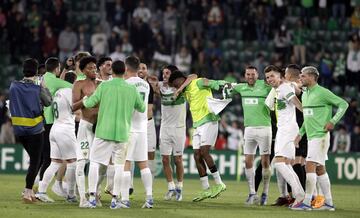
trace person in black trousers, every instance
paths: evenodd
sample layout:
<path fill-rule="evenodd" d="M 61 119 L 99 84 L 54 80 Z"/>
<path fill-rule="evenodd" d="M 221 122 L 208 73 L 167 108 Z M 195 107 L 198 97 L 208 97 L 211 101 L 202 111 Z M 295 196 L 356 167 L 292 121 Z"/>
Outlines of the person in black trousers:
<path fill-rule="evenodd" d="M 40 160 L 42 147 L 43 147 L 43 134 L 44 130 L 43 115 L 43 107 L 51 104 L 52 99 L 49 91 L 42 84 L 38 85 L 39 83 L 38 78 L 35 76 L 38 68 L 38 63 L 36 59 L 26 59 L 23 64 L 23 71 L 24 77 L 21 81 L 12 81 L 9 91 L 10 109 L 12 123 L 14 127 L 14 132 L 17 139 L 23 146 L 30 158 L 30 162 L 26 178 L 26 185 L 23 194 L 23 199 L 25 203 L 32 203 L 36 201 L 34 193 L 32 189 L 33 187 L 34 181 L 39 169 Z"/>

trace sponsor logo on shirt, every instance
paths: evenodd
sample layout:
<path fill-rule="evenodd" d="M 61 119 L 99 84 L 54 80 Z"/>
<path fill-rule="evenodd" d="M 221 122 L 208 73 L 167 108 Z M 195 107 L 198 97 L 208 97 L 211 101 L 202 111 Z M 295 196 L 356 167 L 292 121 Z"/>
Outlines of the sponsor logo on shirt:
<path fill-rule="evenodd" d="M 314 115 L 313 110 L 312 108 L 304 108 L 303 111 L 303 115 L 306 116 L 313 116 Z"/>
<path fill-rule="evenodd" d="M 244 103 L 247 105 L 257 105 L 258 103 L 258 99 L 256 98 L 246 98 L 245 100 L 244 98 Z"/>

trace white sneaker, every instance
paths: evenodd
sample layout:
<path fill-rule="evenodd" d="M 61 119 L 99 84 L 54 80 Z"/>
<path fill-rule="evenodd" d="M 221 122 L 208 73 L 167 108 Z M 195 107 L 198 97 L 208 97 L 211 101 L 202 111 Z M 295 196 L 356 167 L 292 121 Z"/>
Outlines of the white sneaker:
<path fill-rule="evenodd" d="M 176 188 L 175 192 L 176 190 L 176 201 L 182 201 L 182 197 L 183 199 L 182 194 L 182 190 L 178 188 Z"/>
<path fill-rule="evenodd" d="M 153 208 L 153 199 L 147 199 L 143 205 L 142 208 L 146 208 L 150 209 Z"/>
<path fill-rule="evenodd" d="M 65 192 L 65 190 L 56 182 L 55 182 L 52 187 L 51 189 L 54 193 L 60 197 L 62 197 L 66 198 L 67 196 L 67 192 Z"/>
<path fill-rule="evenodd" d="M 85 201 L 81 201 L 79 205 L 80 208 L 92 208 L 92 206 L 86 199 Z"/>
<path fill-rule="evenodd" d="M 46 203 L 52 203 L 55 201 L 49 197 L 45 192 L 41 193 L 40 194 L 39 192 L 35 194 L 35 197 L 39 200 Z"/>
<path fill-rule="evenodd" d="M 249 194 L 247 200 L 245 202 L 246 205 L 250 205 L 259 204 L 259 197 L 255 194 Z"/>
<path fill-rule="evenodd" d="M 319 208 L 315 208 L 312 210 L 324 210 L 331 211 L 335 211 L 335 207 L 332 205 L 327 204 L 325 203 L 324 205 Z"/>
<path fill-rule="evenodd" d="M 122 201 L 112 200 L 110 207 L 110 209 L 113 209 L 130 208 L 130 202 L 128 201 Z"/>
<path fill-rule="evenodd" d="M 173 190 L 167 190 L 169 191 L 165 194 L 164 199 L 165 200 L 169 201 L 170 200 L 174 197 L 176 196 L 176 191 L 172 189 Z"/>

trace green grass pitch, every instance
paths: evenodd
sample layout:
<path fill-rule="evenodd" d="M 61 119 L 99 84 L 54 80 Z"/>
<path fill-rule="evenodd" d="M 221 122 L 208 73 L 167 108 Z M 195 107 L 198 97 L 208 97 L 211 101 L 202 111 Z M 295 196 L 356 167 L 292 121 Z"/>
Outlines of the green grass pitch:
<path fill-rule="evenodd" d="M 11 217 L 11 218 L 30 217 L 44 218 L 57 217 L 68 217 L 72 218 L 81 217 L 89 218 L 94 217 L 155 217 L 209 217 L 207 218 L 218 217 L 224 218 L 233 217 L 254 217 L 258 218 L 263 217 L 269 218 L 274 217 L 278 218 L 283 217 L 289 218 L 296 217 L 304 217 L 309 218 L 313 217 L 320 218 L 324 217 L 328 218 L 335 217 L 360 217 L 360 188 L 356 186 L 332 185 L 332 191 L 336 208 L 336 212 L 320 211 L 292 211 L 284 207 L 281 208 L 269 206 L 245 206 L 244 203 L 248 191 L 246 182 L 225 181 L 227 189 L 218 199 L 207 199 L 202 202 L 194 203 L 191 200 L 200 189 L 200 181 L 193 179 L 184 181 L 184 197 L 182 202 L 170 201 L 164 201 L 163 197 L 166 191 L 167 186 L 164 178 L 156 178 L 154 185 L 154 209 L 141 209 L 144 199 L 144 189 L 140 179 L 136 178 L 134 182 L 135 188 L 134 196 L 129 209 L 109 210 L 110 196 L 106 195 L 102 196 L 103 207 L 94 209 L 84 209 L 78 208 L 78 204 L 71 204 L 56 196 L 49 190 L 48 194 L 57 201 L 51 204 L 40 203 L 32 204 L 23 204 L 21 200 L 20 195 L 24 185 L 24 176 L 4 175 L 0 175 L 0 185 L 1 189 L 0 200 L 0 218 Z M 270 190 L 269 205 L 277 198 L 278 194 L 276 183 L 271 183 Z"/>

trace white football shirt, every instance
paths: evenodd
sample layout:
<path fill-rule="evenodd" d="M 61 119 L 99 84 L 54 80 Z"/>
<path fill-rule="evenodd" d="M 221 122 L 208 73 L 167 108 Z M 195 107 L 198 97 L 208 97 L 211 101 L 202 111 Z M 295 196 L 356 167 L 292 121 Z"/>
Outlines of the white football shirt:
<path fill-rule="evenodd" d="M 295 105 L 291 102 L 291 99 L 296 96 L 295 94 L 295 90 L 291 85 L 290 83 L 283 83 L 277 88 L 276 89 L 276 104 L 277 124 L 278 128 L 291 127 L 295 125 L 297 125 L 296 118 L 296 109 Z"/>
<path fill-rule="evenodd" d="M 53 101 L 54 122 L 53 126 L 54 125 L 58 125 L 60 124 L 64 125 L 69 125 L 69 128 L 75 128 L 75 116 L 72 111 L 71 104 L 72 106 L 72 89 L 70 88 L 62 88 L 57 91 L 54 96 Z"/>

